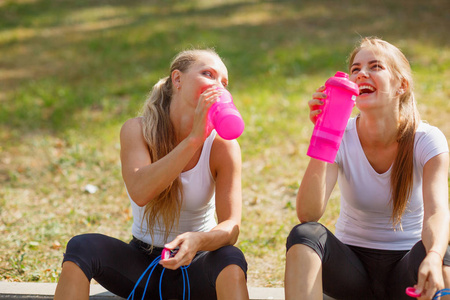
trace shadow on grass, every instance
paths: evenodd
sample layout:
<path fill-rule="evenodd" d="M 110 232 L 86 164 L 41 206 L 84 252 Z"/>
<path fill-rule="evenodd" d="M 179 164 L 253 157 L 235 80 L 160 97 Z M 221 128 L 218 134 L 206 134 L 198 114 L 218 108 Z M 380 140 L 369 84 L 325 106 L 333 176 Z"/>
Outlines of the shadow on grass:
<path fill-rule="evenodd" d="M 80 126 L 80 122 L 115 122 L 134 115 L 157 79 L 167 75 L 169 62 L 178 51 L 191 47 L 214 47 L 224 59 L 230 71 L 231 89 L 242 91 L 262 86 L 270 91 L 284 88 L 286 80 L 304 76 L 321 76 L 325 79 L 336 70 L 345 70 L 346 56 L 360 36 L 375 35 L 406 47 L 405 52 L 413 55 L 414 51 L 409 48 L 414 43 L 424 44 L 431 48 L 447 48 L 450 42 L 443 38 L 449 25 L 449 19 L 442 7 L 446 1 L 431 0 L 426 3 L 418 0 L 383 1 L 373 0 L 363 2 L 357 1 L 239 1 L 229 2 L 217 1 L 209 3 L 200 1 L 126 1 L 113 0 L 103 1 L 47 1 L 8 1 L 0 7 L 0 51 L 2 55 L 0 63 L 0 126 L 6 129 L 16 128 L 38 133 L 43 130 L 57 133 Z M 268 98 L 258 101 L 269 104 L 278 99 Z M 251 108 L 241 107 L 244 113 Z M 310 91 L 316 87 L 307 87 Z"/>

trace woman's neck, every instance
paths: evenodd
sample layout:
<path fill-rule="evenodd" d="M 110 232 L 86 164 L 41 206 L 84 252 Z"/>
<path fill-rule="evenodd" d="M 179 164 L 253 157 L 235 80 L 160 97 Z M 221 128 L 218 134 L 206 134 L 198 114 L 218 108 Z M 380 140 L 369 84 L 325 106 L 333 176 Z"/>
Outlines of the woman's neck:
<path fill-rule="evenodd" d="M 378 117 L 374 117 L 366 114 L 359 114 L 356 125 L 359 137 L 362 145 L 373 147 L 385 147 L 397 143 L 398 125 L 398 118 L 394 116 L 387 116 L 382 118 Z"/>
<path fill-rule="evenodd" d="M 177 138 L 178 143 L 187 137 L 190 133 L 192 128 L 194 111 L 191 107 L 187 106 L 183 101 L 179 101 L 175 96 L 172 100 L 170 107 L 170 118 L 174 128 Z"/>

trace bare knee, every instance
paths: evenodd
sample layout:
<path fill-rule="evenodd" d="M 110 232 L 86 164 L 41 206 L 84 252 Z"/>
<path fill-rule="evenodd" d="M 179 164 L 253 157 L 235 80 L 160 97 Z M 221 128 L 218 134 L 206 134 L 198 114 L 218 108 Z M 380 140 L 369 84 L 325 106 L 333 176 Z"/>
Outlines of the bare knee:
<path fill-rule="evenodd" d="M 54 299 L 57 300 L 63 299 L 66 300 L 89 300 L 89 295 L 90 283 L 88 279 L 82 270 L 74 262 L 67 261 L 63 263 L 62 270 L 55 292 Z"/>
<path fill-rule="evenodd" d="M 71 261 L 65 261 L 62 265 L 62 270 L 68 270 L 66 269 L 74 270 L 79 269 L 81 271 L 80 267 L 75 263 Z"/>
<path fill-rule="evenodd" d="M 293 259 L 300 257 L 308 257 L 313 258 L 311 257 L 316 257 L 320 259 L 317 253 L 310 247 L 306 245 L 302 244 L 296 244 L 289 248 L 289 249 L 286 254 L 286 260 Z"/>
<path fill-rule="evenodd" d="M 230 265 L 226 267 L 225 267 L 219 274 L 216 281 L 218 283 L 224 280 L 228 282 L 236 282 L 234 283 L 246 281 L 245 275 L 243 270 L 237 265 Z"/>
<path fill-rule="evenodd" d="M 87 278 L 85 274 L 78 265 L 71 261 L 65 261 L 62 266 L 61 276 L 65 275 L 67 277 L 72 279 L 72 280 L 76 279 L 80 280 L 84 280 L 89 283 L 89 279 Z"/>
<path fill-rule="evenodd" d="M 237 265 L 229 265 L 222 270 L 219 274 L 216 280 L 216 287 L 217 299 L 221 300 L 223 299 L 248 300 L 249 298 L 248 292 L 246 284 L 246 280 L 244 271 Z"/>

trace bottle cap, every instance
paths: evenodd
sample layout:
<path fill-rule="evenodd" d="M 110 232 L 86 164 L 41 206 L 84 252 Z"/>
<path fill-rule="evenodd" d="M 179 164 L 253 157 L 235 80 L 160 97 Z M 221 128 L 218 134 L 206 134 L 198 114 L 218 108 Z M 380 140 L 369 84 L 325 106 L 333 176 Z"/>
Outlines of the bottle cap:
<path fill-rule="evenodd" d="M 325 86 L 334 86 L 348 90 L 354 94 L 359 96 L 359 89 L 357 84 L 353 82 L 348 79 L 349 77 L 347 73 L 338 71 L 334 76 L 330 78 L 325 82 Z"/>

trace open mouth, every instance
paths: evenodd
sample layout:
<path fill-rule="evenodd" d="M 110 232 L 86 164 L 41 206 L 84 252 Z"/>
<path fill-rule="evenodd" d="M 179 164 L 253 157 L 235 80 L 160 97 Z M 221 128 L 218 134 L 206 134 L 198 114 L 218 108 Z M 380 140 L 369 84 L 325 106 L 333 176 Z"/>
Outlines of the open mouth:
<path fill-rule="evenodd" d="M 369 85 L 363 85 L 359 86 L 359 95 L 368 94 L 375 92 L 376 89 L 373 87 Z"/>

